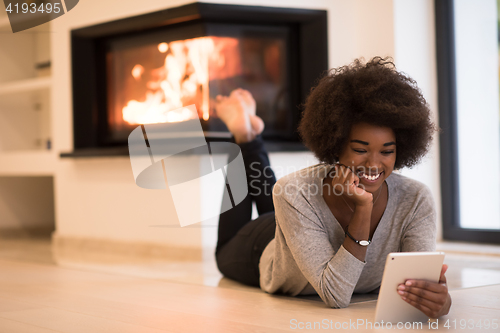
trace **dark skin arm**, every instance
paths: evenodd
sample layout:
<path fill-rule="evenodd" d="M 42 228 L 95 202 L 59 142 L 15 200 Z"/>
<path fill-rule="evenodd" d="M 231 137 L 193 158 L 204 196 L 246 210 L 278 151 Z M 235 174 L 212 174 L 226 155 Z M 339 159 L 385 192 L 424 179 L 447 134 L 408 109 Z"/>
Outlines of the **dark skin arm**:
<path fill-rule="evenodd" d="M 342 186 L 342 193 L 352 199 L 355 203 L 354 212 L 348 226 L 348 231 L 355 239 L 362 240 L 366 240 L 369 238 L 371 217 L 373 208 L 373 197 L 371 193 L 369 193 L 358 187 L 359 179 L 349 168 L 343 165 L 336 165 L 335 167 L 336 171 L 333 177 L 331 185 L 335 188 Z M 344 248 L 359 260 L 364 262 L 366 254 L 367 247 L 356 244 L 353 240 L 348 237 L 346 237 L 343 244 Z"/>
<path fill-rule="evenodd" d="M 436 283 L 424 280 L 418 280 L 408 279 L 405 283 L 398 286 L 398 292 L 403 300 L 407 302 L 421 311 L 429 317 L 435 319 L 448 314 L 451 306 L 451 297 L 448 291 L 445 274 L 448 267 L 447 265 L 443 265 L 438 284 Z"/>
<path fill-rule="evenodd" d="M 446 283 L 445 273 L 447 269 L 447 265 L 443 265 L 439 281 L 436 283 L 423 280 L 417 280 L 411 279 L 398 286 L 398 292 L 402 299 L 418 309 L 431 318 L 436 318 L 448 314 L 451 306 L 451 300 Z M 332 187 L 342 186 L 344 196 L 345 194 L 355 202 L 354 212 L 348 225 L 348 231 L 356 239 L 368 239 L 370 234 L 370 224 L 373 207 L 373 195 L 358 187 L 359 179 L 346 165 L 335 165 L 336 171 L 331 183 Z M 348 237 L 346 237 L 343 244 L 344 248 L 359 260 L 364 262 L 366 255 L 367 247 L 361 246 L 356 243 Z"/>
<path fill-rule="evenodd" d="M 370 228 L 370 223 L 372 212 L 373 205 L 371 202 L 363 206 L 359 205 L 355 207 L 353 216 L 348 227 L 348 231 L 355 239 L 360 240 L 366 240 L 369 238 Z M 365 261 L 365 259 L 367 248 L 366 246 L 361 246 L 355 243 L 350 237 L 346 237 L 343 244 L 344 248 L 348 251 L 360 261 Z"/>

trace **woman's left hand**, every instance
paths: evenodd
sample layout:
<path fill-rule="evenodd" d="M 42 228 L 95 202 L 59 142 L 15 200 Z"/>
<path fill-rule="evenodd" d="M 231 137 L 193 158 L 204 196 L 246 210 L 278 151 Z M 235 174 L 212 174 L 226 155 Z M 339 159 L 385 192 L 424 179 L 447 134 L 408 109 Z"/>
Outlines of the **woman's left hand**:
<path fill-rule="evenodd" d="M 434 319 L 444 315 L 448 314 L 451 304 L 451 298 L 448 292 L 446 281 L 445 273 L 448 268 L 448 265 L 443 265 L 438 284 L 424 280 L 416 280 L 410 279 L 405 282 L 405 284 L 400 284 L 397 291 L 403 300 L 420 310 L 429 317 Z"/>

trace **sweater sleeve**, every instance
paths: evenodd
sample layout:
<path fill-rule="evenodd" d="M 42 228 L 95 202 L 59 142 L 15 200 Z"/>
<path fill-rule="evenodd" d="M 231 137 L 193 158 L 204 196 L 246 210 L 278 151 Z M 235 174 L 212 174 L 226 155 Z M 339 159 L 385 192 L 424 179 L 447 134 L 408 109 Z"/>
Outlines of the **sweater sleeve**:
<path fill-rule="evenodd" d="M 436 243 L 436 213 L 435 204 L 430 191 L 425 185 L 417 194 L 415 208 L 409 222 L 404 229 L 401 241 L 401 248 L 403 252 L 435 251 Z"/>
<path fill-rule="evenodd" d="M 299 190 L 292 198 L 284 194 L 274 195 L 276 222 L 281 229 L 288 247 L 299 269 L 321 298 L 329 306 L 335 308 L 343 308 L 349 305 L 352 294 L 365 264 L 356 258 L 341 245 L 337 250 L 333 248 L 325 228 L 305 196 Z"/>

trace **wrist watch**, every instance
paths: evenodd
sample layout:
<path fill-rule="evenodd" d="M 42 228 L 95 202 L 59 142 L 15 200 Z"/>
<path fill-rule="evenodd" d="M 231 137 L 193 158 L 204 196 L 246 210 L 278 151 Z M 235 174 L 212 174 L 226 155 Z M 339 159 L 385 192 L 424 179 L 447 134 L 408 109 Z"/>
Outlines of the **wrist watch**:
<path fill-rule="evenodd" d="M 365 240 L 357 240 L 348 232 L 347 227 L 345 231 L 346 236 L 347 236 L 352 239 L 355 243 L 361 246 L 367 246 L 371 243 L 371 239 Z"/>

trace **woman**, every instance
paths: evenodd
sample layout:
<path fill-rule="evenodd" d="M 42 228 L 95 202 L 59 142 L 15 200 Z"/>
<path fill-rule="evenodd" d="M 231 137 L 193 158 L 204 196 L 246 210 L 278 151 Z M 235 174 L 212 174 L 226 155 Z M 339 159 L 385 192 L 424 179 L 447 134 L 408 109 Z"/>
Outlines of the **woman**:
<path fill-rule="evenodd" d="M 365 64 L 357 59 L 353 64 L 333 70 L 320 80 L 307 99 L 299 131 L 305 143 L 322 163 L 284 177 L 277 182 L 269 166 L 269 160 L 259 136 L 263 129 L 263 123 L 255 114 L 255 103 L 248 91 L 236 90 L 228 97 L 218 97 L 216 108 L 219 116 L 226 124 L 240 146 L 246 167 L 250 194 L 241 204 L 221 215 L 216 256 L 219 269 L 226 276 L 246 284 L 257 286 L 269 293 L 283 293 L 291 295 L 318 294 L 328 306 L 337 308 L 348 307 L 353 292 L 364 293 L 376 291 L 380 286 L 387 253 L 402 251 L 435 251 L 436 218 L 434 204 L 429 190 L 425 185 L 396 173 L 392 170 L 415 166 L 427 152 L 435 130 L 426 101 L 413 80 L 395 70 L 394 64 L 386 59 L 377 57 Z M 410 280 L 399 286 L 397 291 L 403 299 L 433 319 L 447 314 L 452 303 L 447 289 L 445 274 L 447 267 L 443 265 L 439 283 L 433 283 L 420 280 Z M 260 217 L 250 222 L 252 201 L 256 202 Z M 273 186 L 274 212 L 270 189 Z"/>

